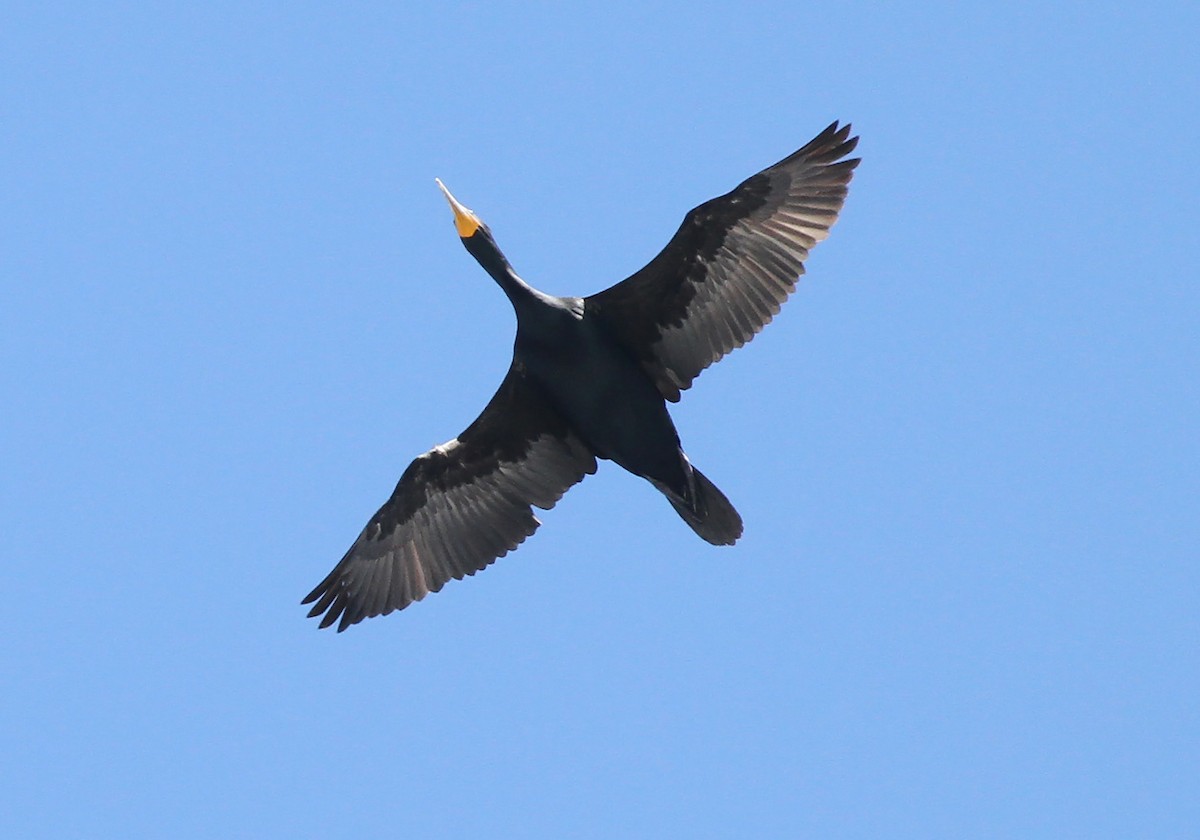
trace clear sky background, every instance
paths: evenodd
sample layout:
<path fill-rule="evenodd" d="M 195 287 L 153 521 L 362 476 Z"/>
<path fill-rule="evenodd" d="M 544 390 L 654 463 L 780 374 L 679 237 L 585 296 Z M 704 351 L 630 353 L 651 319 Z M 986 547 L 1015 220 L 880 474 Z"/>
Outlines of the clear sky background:
<path fill-rule="evenodd" d="M 1195 837 L 1200 829 L 1200 295 L 1196 265 L 1200 211 L 1200 14 L 1195 3 L 607 3 L 596 9 L 534 3 L 168 3 L 8 4 L 0 18 L 0 532 L 8 627 L 0 654 L 0 835 L 7 837 L 1045 837 Z M 638 269 L 669 239 L 686 210 L 794 150 L 834 119 L 853 121 L 863 157 L 842 218 L 783 313 L 758 339 L 703 375 L 673 412 L 690 456 L 740 507 L 747 533 L 734 549 L 701 543 L 653 489 L 609 464 L 573 490 L 518 552 L 404 612 L 336 633 L 319 632 L 298 602 L 332 567 L 415 455 L 458 434 L 490 398 L 508 365 L 514 321 L 503 295 L 460 246 L 435 175 L 485 218 L 520 273 L 546 292 L 590 294 Z"/>

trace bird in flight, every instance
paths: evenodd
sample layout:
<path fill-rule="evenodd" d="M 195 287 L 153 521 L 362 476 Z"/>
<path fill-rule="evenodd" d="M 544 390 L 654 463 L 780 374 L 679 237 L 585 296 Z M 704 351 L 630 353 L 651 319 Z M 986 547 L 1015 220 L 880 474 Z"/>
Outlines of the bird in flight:
<path fill-rule="evenodd" d="M 466 249 L 501 287 L 515 309 L 517 328 L 511 367 L 482 414 L 454 439 L 416 458 L 403 473 L 394 491 L 328 576 L 303 601 L 324 628 L 336 623 L 339 632 L 364 619 L 393 612 L 440 590 L 449 579 L 472 575 L 515 548 L 540 526 L 532 508 L 550 509 L 570 487 L 597 470 L 597 459 L 611 460 L 661 491 L 681 518 L 704 540 L 715 545 L 731 545 L 742 535 L 742 519 L 728 499 L 686 457 L 665 403 L 676 402 L 701 371 L 750 339 L 770 321 L 794 289 L 810 249 L 826 237 L 842 208 L 857 159 L 846 159 L 858 143 L 849 126 L 834 122 L 805 146 L 722 195 L 691 209 L 670 241 L 645 267 L 612 287 L 588 297 L 556 297 L 536 290 L 517 275 L 485 224 L 437 181 L 453 212 L 456 229 Z"/>

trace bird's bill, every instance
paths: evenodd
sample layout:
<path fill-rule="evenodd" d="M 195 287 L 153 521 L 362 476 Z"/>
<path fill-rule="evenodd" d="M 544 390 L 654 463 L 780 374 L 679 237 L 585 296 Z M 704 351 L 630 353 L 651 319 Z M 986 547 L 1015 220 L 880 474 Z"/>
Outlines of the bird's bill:
<path fill-rule="evenodd" d="M 456 229 L 461 238 L 465 239 L 474 235 L 482 226 L 482 222 L 476 214 L 456 199 L 439 179 L 435 178 L 435 181 L 449 203 L 454 213 Z"/>

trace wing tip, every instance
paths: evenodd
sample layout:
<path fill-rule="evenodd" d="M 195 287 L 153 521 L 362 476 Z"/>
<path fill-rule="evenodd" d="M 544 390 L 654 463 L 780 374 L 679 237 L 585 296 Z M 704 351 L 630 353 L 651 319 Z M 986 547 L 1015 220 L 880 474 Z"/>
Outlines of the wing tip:
<path fill-rule="evenodd" d="M 843 124 L 836 119 L 815 137 L 799 149 L 774 166 L 778 166 L 802 161 L 806 164 L 823 164 L 827 166 L 849 164 L 845 169 L 852 170 L 861 159 L 841 160 L 857 148 L 860 136 L 851 137 L 852 125 L 849 121 Z"/>

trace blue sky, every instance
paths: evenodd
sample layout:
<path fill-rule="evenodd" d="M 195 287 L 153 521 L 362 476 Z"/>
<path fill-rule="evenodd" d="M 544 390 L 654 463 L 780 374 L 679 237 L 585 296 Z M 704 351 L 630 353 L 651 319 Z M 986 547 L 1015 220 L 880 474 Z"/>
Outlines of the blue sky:
<path fill-rule="evenodd" d="M 0 544 L 6 575 L 0 834 L 12 837 L 815 837 L 1186 837 L 1200 826 L 1199 618 L 1200 304 L 1195 265 L 1200 127 L 1195 4 L 691 4 L 614 2 L 586 11 L 548 4 L 202 4 L 9 4 L 0 49 Z M 667 241 L 685 211 L 793 150 L 835 118 L 854 122 L 862 158 L 843 217 L 784 312 L 756 341 L 704 374 L 673 412 L 690 456 L 739 506 L 747 535 L 731 550 L 698 541 L 653 489 L 608 464 L 569 494 L 518 553 L 404 612 L 335 635 L 306 620 L 298 601 L 330 569 L 415 455 L 457 434 L 486 403 L 507 368 L 514 322 L 507 301 L 459 245 L 435 175 L 485 218 L 520 273 L 546 292 L 589 294 L 635 271 Z"/>

